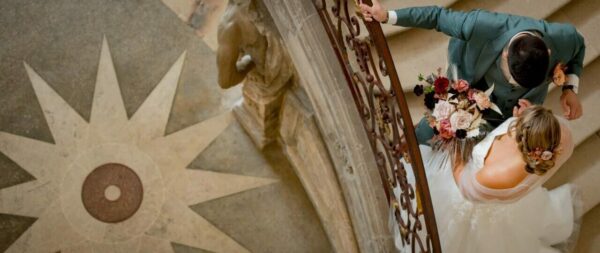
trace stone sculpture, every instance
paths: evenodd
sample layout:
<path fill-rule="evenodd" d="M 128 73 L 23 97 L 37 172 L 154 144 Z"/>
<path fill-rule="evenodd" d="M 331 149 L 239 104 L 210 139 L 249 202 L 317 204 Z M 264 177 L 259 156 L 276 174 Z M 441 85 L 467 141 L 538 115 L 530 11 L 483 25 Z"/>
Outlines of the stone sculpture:
<path fill-rule="evenodd" d="M 243 83 L 243 103 L 234 108 L 234 112 L 238 120 L 259 148 L 262 148 L 274 140 L 277 135 L 279 122 L 279 113 L 285 89 L 290 85 L 293 75 L 293 69 L 276 29 L 272 28 L 272 21 L 267 17 L 261 15 L 254 0 L 230 0 L 223 17 L 219 25 L 218 36 L 219 47 L 217 53 L 217 61 L 219 72 L 219 84 L 222 88 L 226 89 Z"/>

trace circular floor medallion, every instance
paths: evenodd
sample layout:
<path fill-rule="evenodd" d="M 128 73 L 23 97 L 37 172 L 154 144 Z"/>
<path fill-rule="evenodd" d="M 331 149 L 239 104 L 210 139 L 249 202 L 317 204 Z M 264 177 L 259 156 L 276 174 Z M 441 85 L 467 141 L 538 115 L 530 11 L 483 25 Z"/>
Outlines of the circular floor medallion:
<path fill-rule="evenodd" d="M 108 223 L 117 223 L 126 220 L 135 214 L 141 204 L 143 197 L 143 187 L 140 179 L 136 173 L 131 169 L 124 165 L 116 163 L 108 163 L 95 168 L 92 172 L 88 174 L 83 184 L 81 196 L 85 208 L 91 216 L 101 221 Z"/>

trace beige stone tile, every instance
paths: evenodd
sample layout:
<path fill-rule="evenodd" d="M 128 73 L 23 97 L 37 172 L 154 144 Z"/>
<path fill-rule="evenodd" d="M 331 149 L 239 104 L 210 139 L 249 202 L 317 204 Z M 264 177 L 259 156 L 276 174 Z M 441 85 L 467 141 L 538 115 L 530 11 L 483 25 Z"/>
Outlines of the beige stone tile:
<path fill-rule="evenodd" d="M 206 220 L 192 211 L 186 204 L 179 200 L 175 199 L 168 199 L 164 206 L 160 217 L 147 232 L 146 235 L 158 238 L 169 238 L 169 241 L 185 244 L 190 246 L 217 252 L 249 252 L 241 245 L 240 245 Z"/>
<path fill-rule="evenodd" d="M 188 184 L 186 192 L 182 196 L 183 200 L 190 206 L 199 203 L 240 192 L 259 187 L 268 185 L 277 182 L 277 180 L 273 179 L 262 178 L 223 173 L 199 170 L 193 170 L 187 169 L 184 178 L 188 180 Z"/>
<path fill-rule="evenodd" d="M 197 29 L 197 34 L 202 37 L 205 43 L 212 49 L 216 51 L 218 47 L 217 33 L 218 29 L 218 25 L 227 5 L 227 1 L 219 0 L 207 0 L 203 2 L 205 4 L 204 8 L 210 10 L 205 13 L 206 16 L 204 17 L 203 26 Z"/>
<path fill-rule="evenodd" d="M 94 253 L 98 252 L 96 251 L 87 243 L 84 243 L 75 246 L 66 248 L 63 248 L 59 251 L 62 253 Z"/>
<path fill-rule="evenodd" d="M 120 88 L 111 55 L 106 38 L 105 36 L 103 39 L 100 59 L 98 65 L 98 69 L 91 112 L 90 124 L 95 130 L 100 132 L 94 135 L 103 134 L 104 138 L 114 137 L 116 140 L 123 139 L 119 132 L 128 119 L 122 97 Z"/>
<path fill-rule="evenodd" d="M 154 141 L 149 146 L 141 147 L 144 152 L 148 153 L 161 169 L 162 176 L 166 179 L 171 178 L 170 174 L 180 169 L 184 168 L 228 126 L 233 118 L 231 113 L 225 113 L 202 122 Z"/>
<path fill-rule="evenodd" d="M 71 229 L 63 214 L 59 203 L 55 202 L 49 206 L 46 212 L 22 235 L 19 238 L 16 242 L 11 245 L 7 252 L 54 252 L 58 251 L 62 248 L 69 248 L 81 245 L 85 238 Z"/>
<path fill-rule="evenodd" d="M 181 55 L 150 94 L 144 101 L 138 110 L 134 114 L 130 120 L 129 125 L 130 128 L 135 129 L 132 133 L 135 137 L 134 138 L 138 143 L 142 140 L 150 140 L 164 136 L 167 123 L 171 110 L 173 101 L 178 84 L 181 72 L 185 61 L 186 54 L 184 51 Z"/>
<path fill-rule="evenodd" d="M 126 253 L 145 252 L 143 251 L 139 251 L 142 240 L 142 236 L 138 237 L 122 243 L 111 243 L 107 244 L 97 243 L 90 243 L 85 247 L 87 248 L 95 253 Z"/>
<path fill-rule="evenodd" d="M 196 1 L 192 0 L 162 0 L 162 2 L 174 12 L 183 21 L 188 23 L 189 19 L 197 6 Z"/>
<path fill-rule="evenodd" d="M 49 143 L 12 134 L 4 132 L 0 132 L 0 152 L 1 152 L 29 173 L 34 177 L 40 179 L 59 180 L 63 175 L 59 168 L 65 167 L 70 154 L 59 147 Z"/>
<path fill-rule="evenodd" d="M 42 108 L 47 122 L 51 130 L 54 139 L 57 144 L 60 144 L 74 149 L 78 147 L 75 136 L 87 136 L 87 122 L 57 93 L 28 65 L 25 62 L 25 67 Z"/>
<path fill-rule="evenodd" d="M 150 236 L 143 236 L 141 239 L 141 244 L 139 250 L 140 253 L 143 252 L 153 253 L 172 252 L 172 247 L 170 242 L 166 240 Z"/>
<path fill-rule="evenodd" d="M 46 211 L 49 205 L 55 201 L 59 194 L 58 186 L 47 180 L 35 180 L 5 189 L 0 192 L 0 212 L 3 213 L 18 215 L 30 217 L 39 217 Z"/>

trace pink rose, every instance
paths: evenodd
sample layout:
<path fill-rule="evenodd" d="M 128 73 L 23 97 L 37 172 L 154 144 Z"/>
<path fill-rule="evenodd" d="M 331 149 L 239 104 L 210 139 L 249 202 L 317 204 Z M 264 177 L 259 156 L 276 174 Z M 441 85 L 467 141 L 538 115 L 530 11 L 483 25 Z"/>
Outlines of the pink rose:
<path fill-rule="evenodd" d="M 450 139 L 454 137 L 454 133 L 451 126 L 450 120 L 446 119 L 439 121 L 439 130 L 438 128 L 439 134 L 440 136 L 445 139 Z"/>
<path fill-rule="evenodd" d="M 468 129 L 471 123 L 473 116 L 472 114 L 466 111 L 462 110 L 458 110 L 458 111 L 452 114 L 450 118 L 450 122 L 452 130 L 453 131 L 455 132 L 456 130 L 463 129 Z"/>
<path fill-rule="evenodd" d="M 452 88 L 458 91 L 459 92 L 464 92 L 468 90 L 469 88 L 469 84 L 466 80 L 460 79 L 453 83 L 453 84 Z"/>
<path fill-rule="evenodd" d="M 455 111 L 455 107 L 451 104 L 445 100 L 440 100 L 435 105 L 432 115 L 434 117 L 439 121 L 444 119 L 448 119 L 452 113 L 453 112 Z"/>
<path fill-rule="evenodd" d="M 468 100 L 473 101 L 474 101 L 474 94 L 479 93 L 477 92 L 481 92 L 479 90 L 475 89 L 470 89 L 469 91 L 468 89 L 467 96 Z"/>
<path fill-rule="evenodd" d="M 480 110 L 481 109 L 482 110 L 490 108 L 492 104 L 489 97 L 483 92 L 475 92 L 477 93 L 473 94 L 473 101 L 474 99 L 476 103 Z"/>

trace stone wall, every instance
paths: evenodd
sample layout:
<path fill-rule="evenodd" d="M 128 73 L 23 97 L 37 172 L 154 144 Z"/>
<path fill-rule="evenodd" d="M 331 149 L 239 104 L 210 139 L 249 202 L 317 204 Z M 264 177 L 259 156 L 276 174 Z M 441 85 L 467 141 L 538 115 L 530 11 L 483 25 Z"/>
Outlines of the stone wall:
<path fill-rule="evenodd" d="M 262 0 L 277 28 L 297 73 L 297 84 L 306 92 L 306 97 L 287 95 L 281 123 L 282 140 L 287 149 L 292 161 L 301 160 L 293 163 L 310 165 L 297 168 L 306 169 L 307 175 L 298 174 L 301 180 L 313 180 L 303 184 L 311 197 L 311 191 L 322 192 L 324 188 L 315 177 L 335 174 L 337 178 L 346 203 L 360 252 L 393 252 L 393 246 L 387 223 L 388 219 L 387 204 L 375 162 L 368 140 L 341 69 L 312 1 L 284 0 Z M 287 121 L 307 120 L 306 116 L 288 116 L 285 106 L 296 107 L 298 103 L 303 103 L 314 112 L 315 125 L 286 122 Z M 313 199 L 318 212 L 328 207 Z M 320 171 L 310 171 L 319 168 L 310 166 L 320 159 L 324 159 L 320 166 Z M 329 155 L 328 159 L 315 155 L 325 153 L 325 148 Z M 332 166 L 321 166 L 326 164 L 330 158 Z M 315 173 L 312 178 L 308 178 L 309 173 Z M 295 149 L 296 154 L 288 151 Z"/>

